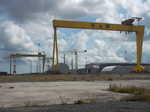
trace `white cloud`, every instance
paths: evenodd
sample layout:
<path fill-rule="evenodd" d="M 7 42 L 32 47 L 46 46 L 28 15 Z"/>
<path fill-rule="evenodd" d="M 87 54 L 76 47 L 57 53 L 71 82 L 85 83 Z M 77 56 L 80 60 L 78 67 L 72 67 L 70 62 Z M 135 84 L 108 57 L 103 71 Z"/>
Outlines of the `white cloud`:
<path fill-rule="evenodd" d="M 18 51 L 23 51 L 21 50 L 30 51 L 33 47 L 34 49 L 34 44 L 32 40 L 31 42 L 31 38 L 27 35 L 25 30 L 19 26 L 15 24 L 12 22 L 3 22 L 5 23 L 1 23 L 0 28 L 0 33 L 1 37 L 0 39 L 2 43 L 0 43 L 4 46 L 2 47 L 7 50 L 7 49 L 11 49 L 13 52 L 13 50 Z"/>

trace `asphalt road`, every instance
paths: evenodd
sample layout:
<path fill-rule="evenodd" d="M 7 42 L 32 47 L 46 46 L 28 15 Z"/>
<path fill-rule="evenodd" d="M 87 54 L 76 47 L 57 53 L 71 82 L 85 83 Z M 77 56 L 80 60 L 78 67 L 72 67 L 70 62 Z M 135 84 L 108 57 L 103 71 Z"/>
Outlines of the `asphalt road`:
<path fill-rule="evenodd" d="M 43 107 L 31 107 L 15 108 L 8 108 L 6 109 L 2 108 L 1 107 L 0 112 L 150 112 L 150 103 L 138 102 L 102 102 L 104 103 L 90 104 L 78 104 L 62 105 L 54 105 Z"/>

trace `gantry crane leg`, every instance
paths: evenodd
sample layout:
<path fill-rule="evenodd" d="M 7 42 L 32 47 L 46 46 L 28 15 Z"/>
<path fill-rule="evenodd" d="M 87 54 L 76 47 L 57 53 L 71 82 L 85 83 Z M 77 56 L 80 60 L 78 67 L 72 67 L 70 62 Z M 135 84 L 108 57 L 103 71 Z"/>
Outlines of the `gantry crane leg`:
<path fill-rule="evenodd" d="M 136 53 L 137 57 L 136 59 L 138 60 L 136 60 L 137 64 L 134 68 L 134 71 L 138 72 L 142 72 L 144 69 L 145 68 L 141 65 L 142 55 L 142 49 L 143 43 L 144 31 L 138 31 L 140 32 L 136 32 L 136 46 L 137 52 L 136 50 L 137 55 Z"/>
<path fill-rule="evenodd" d="M 52 67 L 53 71 L 57 71 L 55 72 L 59 71 L 58 68 L 58 64 L 59 60 L 58 55 L 58 49 L 57 38 L 57 34 L 56 30 L 57 30 L 55 26 L 54 29 L 54 35 L 53 48 L 53 64 L 52 65 L 53 69 Z"/>

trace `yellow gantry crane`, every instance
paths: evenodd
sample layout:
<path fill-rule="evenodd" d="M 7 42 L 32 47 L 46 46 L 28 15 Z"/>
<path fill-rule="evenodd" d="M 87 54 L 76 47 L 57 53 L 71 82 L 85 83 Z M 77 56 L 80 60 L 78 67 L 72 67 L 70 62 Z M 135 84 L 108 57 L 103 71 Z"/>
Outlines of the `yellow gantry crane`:
<path fill-rule="evenodd" d="M 17 53 L 15 54 L 10 54 L 10 76 L 12 73 L 12 62 L 15 63 L 16 59 L 17 58 L 30 57 L 42 57 L 43 59 L 43 68 L 42 69 L 44 73 L 45 61 L 46 55 L 44 54 L 39 53 L 37 54 L 23 54 Z M 16 66 L 14 63 L 13 70 L 13 74 L 16 74 Z"/>
<path fill-rule="evenodd" d="M 87 22 L 72 21 L 58 20 L 53 20 L 54 34 L 53 51 L 53 71 L 57 72 L 59 71 L 59 67 L 58 64 L 59 62 L 58 55 L 59 57 L 58 52 L 57 33 L 57 28 L 68 28 L 85 29 L 102 30 L 118 31 L 122 32 L 120 31 L 131 32 L 135 32 L 136 34 L 136 50 L 137 48 L 136 53 L 137 51 L 136 56 L 136 66 L 134 67 L 134 71 L 136 72 L 140 72 L 144 70 L 144 68 L 141 64 L 142 56 L 142 49 L 144 34 L 144 26 L 139 26 L 139 25 L 137 26 L 125 24 L 115 24 L 103 23 Z"/>

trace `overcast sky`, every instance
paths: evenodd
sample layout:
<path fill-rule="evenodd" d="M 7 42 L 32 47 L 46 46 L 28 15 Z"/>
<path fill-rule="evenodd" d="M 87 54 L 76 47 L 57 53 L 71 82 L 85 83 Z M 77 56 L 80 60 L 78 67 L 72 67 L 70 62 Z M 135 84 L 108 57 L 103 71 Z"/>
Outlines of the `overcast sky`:
<path fill-rule="evenodd" d="M 133 17 L 142 17 L 145 19 L 138 24 L 145 25 L 145 33 L 143 49 L 143 63 L 150 63 L 150 45 L 150 20 L 150 0 L 93 0 L 0 0 L 0 71 L 9 71 L 9 61 L 3 58 L 7 56 L 11 53 L 37 53 L 38 49 L 42 52 L 44 51 L 48 56 L 52 56 L 53 29 L 52 24 L 52 19 L 75 20 L 82 21 L 99 22 L 116 23 L 120 24 L 122 20 L 124 20 Z M 87 30 L 60 29 L 58 29 L 59 46 L 61 54 L 60 59 L 62 62 L 62 52 L 71 50 L 76 49 L 81 51 L 87 49 L 88 52 L 85 54 L 79 54 L 79 63 L 82 67 L 85 63 L 98 62 L 135 62 L 135 55 L 136 51 L 135 40 L 135 34 L 126 35 L 119 32 Z M 17 71 L 20 73 L 26 72 L 30 72 L 29 59 L 25 59 L 21 61 L 17 60 Z M 68 53 L 68 58 L 67 63 L 70 63 L 70 56 Z M 40 47 L 39 49 L 38 43 L 40 43 Z"/>

